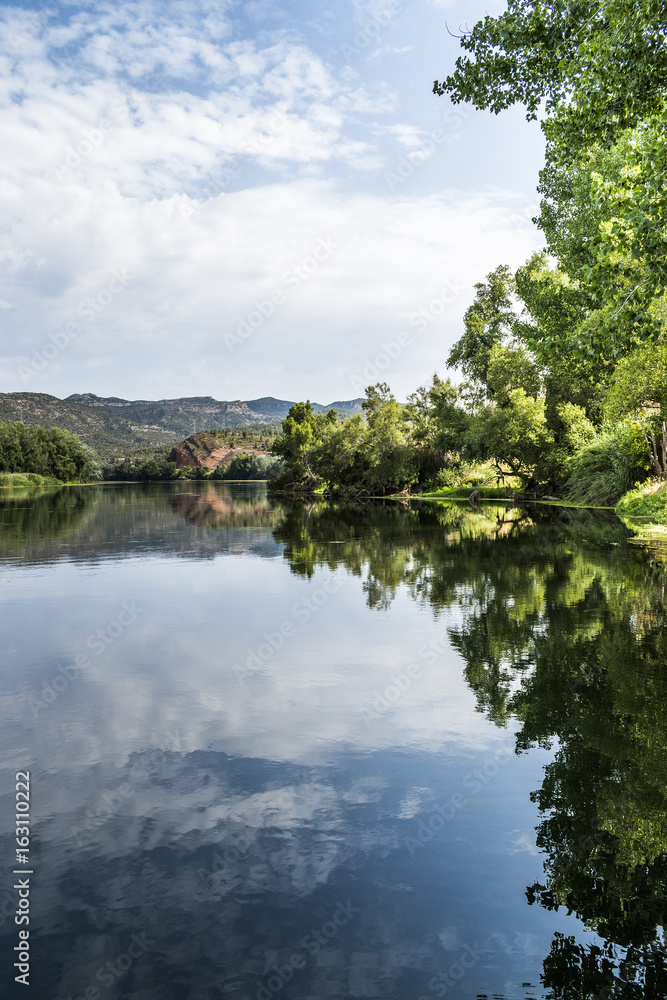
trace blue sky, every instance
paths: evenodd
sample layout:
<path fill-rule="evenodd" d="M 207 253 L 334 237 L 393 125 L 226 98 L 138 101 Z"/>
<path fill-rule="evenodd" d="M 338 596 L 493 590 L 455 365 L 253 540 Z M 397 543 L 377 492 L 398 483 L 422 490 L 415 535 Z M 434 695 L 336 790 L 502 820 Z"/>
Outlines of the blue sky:
<path fill-rule="evenodd" d="M 361 395 L 366 384 L 383 379 L 402 399 L 437 370 L 441 374 L 478 280 L 500 263 L 519 264 L 542 243 L 530 220 L 537 210 L 535 189 L 543 155 L 542 132 L 516 109 L 497 117 L 431 95 L 432 83 L 452 67 L 459 45 L 448 32 L 504 9 L 502 1 L 370 0 L 221 2 L 195 0 L 1 5 L 0 81 L 2 164 L 0 168 L 0 391 L 81 392 L 149 399 L 195 395 L 232 399 L 269 395 L 326 402 Z"/>

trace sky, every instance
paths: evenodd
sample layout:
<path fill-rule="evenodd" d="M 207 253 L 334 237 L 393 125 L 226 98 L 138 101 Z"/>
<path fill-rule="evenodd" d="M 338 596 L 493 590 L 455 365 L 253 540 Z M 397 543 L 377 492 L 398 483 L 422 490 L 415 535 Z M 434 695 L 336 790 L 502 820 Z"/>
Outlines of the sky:
<path fill-rule="evenodd" d="M 84 393 L 143 400 L 203 395 L 232 400 L 268 396 L 325 403 L 362 396 L 366 385 L 385 380 L 402 401 L 436 372 L 445 376 L 448 351 L 463 331 L 462 316 L 474 298 L 474 285 L 499 264 L 520 265 L 543 241 L 531 221 L 537 210 L 536 187 L 545 149 L 539 124 L 526 122 L 520 107 L 496 116 L 432 95 L 433 81 L 450 73 L 459 50 L 456 32 L 506 8 L 502 0 L 252 0 L 158 0 L 49 2 L 0 5 L 0 392 Z"/>

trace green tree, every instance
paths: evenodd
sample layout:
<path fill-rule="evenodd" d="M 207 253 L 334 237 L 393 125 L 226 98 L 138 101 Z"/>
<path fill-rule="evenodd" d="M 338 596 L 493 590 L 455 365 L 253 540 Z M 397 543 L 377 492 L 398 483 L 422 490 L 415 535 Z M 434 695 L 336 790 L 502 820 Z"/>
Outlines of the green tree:
<path fill-rule="evenodd" d="M 314 409 L 309 400 L 304 403 L 296 403 L 290 409 L 287 417 L 282 423 L 282 436 L 276 438 L 273 444 L 272 452 L 284 461 L 284 481 L 299 486 L 316 484 L 317 478 L 311 469 L 309 463 L 309 449 L 313 441 L 315 422 Z"/>
<path fill-rule="evenodd" d="M 641 347 L 621 360 L 615 371 L 605 403 L 605 407 L 608 418 L 616 421 L 628 416 L 634 417 L 642 429 L 652 470 L 658 477 L 665 479 L 667 475 L 667 343 Z"/>
<path fill-rule="evenodd" d="M 599 142 L 613 142 L 616 131 L 635 126 L 658 108 L 667 84 L 667 49 L 664 32 L 664 9 L 660 0 L 548 0 L 508 0 L 506 11 L 497 17 L 487 16 L 461 37 L 461 47 L 467 54 L 458 58 L 454 72 L 433 86 L 435 94 L 448 94 L 454 102 L 467 101 L 496 114 L 516 103 L 524 104 L 528 119 L 536 119 L 539 107 L 545 100 L 547 136 L 556 136 L 564 155 L 575 156 L 582 149 Z"/>
<path fill-rule="evenodd" d="M 65 481 L 78 481 L 99 478 L 100 472 L 96 456 L 76 435 L 63 430 L 24 425 L 18 422 L 0 423 L 0 472 L 31 472 Z"/>
<path fill-rule="evenodd" d="M 379 383 L 366 389 L 366 399 L 362 404 L 367 420 L 367 432 L 362 453 L 365 464 L 364 485 L 369 492 L 378 495 L 396 492 L 415 483 L 417 479 L 417 472 L 408 413 L 396 400 L 385 383 Z"/>
<path fill-rule="evenodd" d="M 422 387 L 409 397 L 405 412 L 411 426 L 411 434 L 415 449 L 414 457 L 420 486 L 435 485 L 438 474 L 446 467 L 452 468 L 460 465 L 461 453 L 465 447 L 470 417 L 461 404 L 460 390 L 449 381 L 441 379 L 435 374 L 430 386 Z"/>
<path fill-rule="evenodd" d="M 645 342 L 659 342 L 664 335 L 667 282 L 667 246 L 663 238 L 667 207 L 664 179 L 667 168 L 666 114 L 667 66 L 663 5 L 655 0 L 632 3 L 626 0 L 534 2 L 509 0 L 504 14 L 479 21 L 460 41 L 464 52 L 451 75 L 434 85 L 434 91 L 497 113 L 515 103 L 524 103 L 529 118 L 535 118 L 544 99 L 546 114 L 542 126 L 547 138 L 546 165 L 540 176 L 541 209 L 538 221 L 556 265 L 538 256 L 517 274 L 517 289 L 528 310 L 523 322 L 523 338 L 540 365 L 553 371 L 554 403 L 566 401 L 562 391 L 563 365 L 569 365 L 579 392 L 572 401 L 586 406 L 591 417 L 596 404 L 594 385 L 604 389 L 619 359 Z M 554 407 L 548 402 L 550 422 Z"/>
<path fill-rule="evenodd" d="M 516 317 L 512 305 L 512 297 L 515 287 L 511 269 L 506 265 L 502 265 L 487 275 L 486 281 L 475 284 L 475 299 L 464 315 L 464 333 L 451 350 L 447 360 L 448 367 L 460 370 L 471 383 L 474 389 L 492 398 L 494 390 L 489 383 L 488 372 L 492 350 L 507 341 L 511 336 Z"/>
<path fill-rule="evenodd" d="M 543 196 L 539 224 L 545 234 L 548 248 L 557 260 L 556 267 L 549 266 L 543 256 L 534 258 L 517 276 L 517 287 L 533 319 L 533 330 L 528 324 L 523 331 L 532 350 L 547 363 L 566 353 L 570 362 L 599 382 L 605 383 L 618 360 L 643 342 L 659 340 L 664 331 L 667 266 L 667 250 L 662 236 L 667 210 L 664 178 L 667 167 L 667 145 L 664 138 L 665 116 L 663 112 L 646 123 L 620 133 L 612 147 L 599 144 L 583 152 L 574 163 L 552 164 L 542 173 L 541 192 Z"/>
<path fill-rule="evenodd" d="M 504 345 L 495 344 L 489 354 L 487 373 L 487 390 L 491 398 L 500 406 L 510 406 L 510 396 L 513 390 L 522 388 L 527 396 L 537 397 L 541 394 L 542 382 L 541 374 L 535 362 L 523 345 L 517 344 Z"/>
<path fill-rule="evenodd" d="M 524 389 L 518 388 L 508 392 L 507 405 L 501 407 L 491 404 L 483 408 L 472 420 L 469 435 L 469 439 L 474 453 L 483 458 L 492 457 L 501 479 L 508 474 L 518 476 L 526 486 L 536 484 L 536 474 L 546 455 L 554 446 L 554 437 L 546 422 L 544 399 L 535 399 L 527 395 Z"/>

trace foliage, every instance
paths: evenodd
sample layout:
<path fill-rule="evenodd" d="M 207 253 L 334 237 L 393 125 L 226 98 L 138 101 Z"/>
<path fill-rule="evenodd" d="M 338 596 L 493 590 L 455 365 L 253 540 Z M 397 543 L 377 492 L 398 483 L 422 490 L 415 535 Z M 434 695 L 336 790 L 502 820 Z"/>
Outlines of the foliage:
<path fill-rule="evenodd" d="M 460 453 L 469 418 L 459 403 L 459 392 L 450 384 L 434 376 L 431 386 L 420 388 L 405 405 L 399 404 L 385 383 L 368 386 L 361 413 L 338 422 L 332 414 L 314 415 L 308 403 L 295 405 L 283 425 L 283 436 L 276 440 L 273 451 L 284 460 L 284 471 L 277 480 L 278 484 L 297 490 L 311 490 L 323 486 L 328 490 L 359 493 L 381 496 L 436 483 L 443 468 L 452 468 L 460 464 Z"/>
<path fill-rule="evenodd" d="M 413 457 L 417 471 L 418 483 L 421 488 L 446 484 L 445 480 L 457 481 L 462 464 L 461 451 L 470 420 L 469 414 L 462 407 L 460 390 L 448 380 L 442 380 L 435 373 L 430 386 L 421 387 L 408 398 L 405 415 L 409 423 L 414 452 Z"/>
<path fill-rule="evenodd" d="M 267 456 L 247 455 L 236 456 L 228 466 L 222 465 L 212 470 L 203 466 L 184 466 L 180 468 L 173 462 L 168 461 L 164 452 L 144 460 L 129 458 L 105 470 L 105 479 L 132 482 L 190 480 L 200 481 L 211 480 L 265 480 L 275 477 L 281 470 L 282 466 L 280 462 Z"/>
<path fill-rule="evenodd" d="M 366 416 L 365 440 L 361 455 L 363 466 L 363 487 L 372 494 L 394 493 L 417 482 L 417 471 L 414 457 L 409 414 L 396 400 L 385 383 L 380 383 L 367 389 L 366 398 L 362 406 Z"/>
<path fill-rule="evenodd" d="M 535 119 L 543 99 L 548 121 L 563 147 L 574 153 L 598 141 L 609 141 L 616 130 L 635 125 L 655 110 L 667 85 L 667 49 L 664 36 L 664 10 L 659 0 L 642 0 L 638 3 L 627 0 L 539 0 L 508 0 L 506 12 L 497 17 L 486 17 L 461 37 L 461 48 L 470 55 L 458 58 L 454 73 L 434 85 L 434 93 L 449 94 L 453 102 L 469 101 L 479 108 L 488 108 L 496 114 L 516 103 L 524 104 L 528 119 Z"/>
<path fill-rule="evenodd" d="M 587 446 L 595 437 L 595 428 L 593 424 L 587 417 L 583 408 L 571 402 L 567 402 L 557 406 L 557 415 L 559 419 L 561 429 L 560 438 L 561 444 L 565 446 L 566 451 L 575 452 Z"/>
<path fill-rule="evenodd" d="M 615 370 L 605 401 L 605 411 L 608 420 L 618 420 L 628 416 L 636 416 L 647 407 L 655 407 L 663 419 L 667 418 L 667 341 L 659 344 L 646 345 L 629 354 L 620 361 Z"/>
<path fill-rule="evenodd" d="M 508 468 L 511 475 L 518 476 L 527 486 L 535 481 L 537 470 L 545 454 L 554 444 L 553 434 L 547 426 L 544 400 L 532 398 L 521 387 L 509 391 L 506 406 L 489 405 L 482 409 L 473 420 L 470 432 L 470 443 L 474 451 L 482 457 L 491 456 L 502 479 Z"/>
<path fill-rule="evenodd" d="M 468 420 L 459 427 L 458 449 L 463 458 L 480 460 L 493 459 L 499 479 L 509 475 L 518 476 L 524 485 L 544 491 L 562 484 L 562 467 L 572 453 L 593 435 L 593 427 L 578 401 L 587 399 L 586 392 L 572 386 L 568 373 L 555 367 L 550 370 L 539 365 L 536 357 L 518 337 L 528 341 L 526 316 L 519 318 L 511 308 L 510 293 L 514 286 L 508 268 L 500 268 L 488 275 L 487 282 L 478 284 L 475 302 L 467 314 L 468 320 L 466 331 L 450 352 L 449 363 L 458 363 L 463 373 L 472 375 L 474 381 L 462 390 L 469 404 Z M 490 313 L 488 303 L 493 287 L 496 305 L 493 311 L 496 320 L 493 337 L 479 334 L 483 327 L 479 317 Z M 504 296 L 503 309 L 498 306 L 499 286 Z"/>
<path fill-rule="evenodd" d="M 146 481 L 168 481 L 183 478 L 175 463 L 167 461 L 165 455 L 147 459 L 143 461 L 127 458 L 113 466 L 105 468 L 105 479 L 115 481 L 141 482 Z"/>
<path fill-rule="evenodd" d="M 660 341 L 664 327 L 667 265 L 667 251 L 662 235 L 667 208 L 663 179 L 667 165 L 667 151 L 663 138 L 665 119 L 663 115 L 654 122 L 620 134 L 614 147 L 598 145 L 584 151 L 574 163 L 548 165 L 541 175 L 542 206 L 538 224 L 544 232 L 552 259 L 537 253 L 516 274 L 517 290 L 527 308 L 520 332 L 540 363 L 549 366 L 565 359 L 579 377 L 604 385 L 620 359 L 643 343 Z"/>
<path fill-rule="evenodd" d="M 257 451 L 270 451 L 273 442 L 279 433 L 280 426 L 277 422 L 273 424 L 262 424 L 244 425 L 236 427 L 212 429 L 200 431 L 187 438 L 187 442 L 192 444 L 199 453 L 206 455 L 217 449 L 223 448 L 232 449 L 245 449 Z"/>
<path fill-rule="evenodd" d="M 542 382 L 541 374 L 535 362 L 523 345 L 503 345 L 496 343 L 490 351 L 487 372 L 487 393 L 500 406 L 511 406 L 511 395 L 514 390 L 521 389 L 527 396 L 536 397 L 540 395 Z"/>
<path fill-rule="evenodd" d="M 599 505 L 614 505 L 638 480 L 647 478 L 649 466 L 644 439 L 640 428 L 636 422 L 625 421 L 620 423 L 606 425 L 597 432 L 594 438 L 577 451 L 566 461 L 565 468 L 566 479 L 565 492 L 568 499 L 578 502 Z"/>
<path fill-rule="evenodd" d="M 282 484 L 310 488 L 318 483 L 318 476 L 310 467 L 311 448 L 316 444 L 323 433 L 337 423 L 337 415 L 334 410 L 324 414 L 316 415 L 313 407 L 309 400 L 304 403 L 296 403 L 290 409 L 286 418 L 282 423 L 282 435 L 274 440 L 272 451 L 283 460 L 284 472 L 278 481 Z"/>
<path fill-rule="evenodd" d="M 525 104 L 528 117 L 533 119 L 545 99 L 546 164 L 540 178 L 541 208 L 538 224 L 544 233 L 550 258 L 536 254 L 516 276 L 516 288 L 527 309 L 520 325 L 523 338 L 538 363 L 561 380 L 564 365 L 571 366 L 580 395 L 569 397 L 594 416 L 594 385 L 603 391 L 619 360 L 645 343 L 659 343 L 664 336 L 667 286 L 667 245 L 663 237 L 667 210 L 667 141 L 665 134 L 667 87 L 667 57 L 663 5 L 653 0 L 631 3 L 626 0 L 557 0 L 553 3 L 509 0 L 504 14 L 483 19 L 461 37 L 462 54 L 450 76 L 434 85 L 434 91 L 497 113 L 517 102 Z M 589 399 L 581 398 L 587 382 Z M 559 402 L 568 398 L 560 390 Z"/>
<path fill-rule="evenodd" d="M 484 462 L 462 460 L 457 463 L 441 469 L 424 495 L 431 496 L 446 495 L 456 490 L 457 495 L 468 496 L 473 489 L 485 487 L 491 483 L 497 483 L 498 473 L 494 463 L 490 461 Z M 495 495 L 499 496 L 505 495 L 508 487 L 520 487 L 520 482 L 511 478 L 505 480 L 506 488 Z"/>
<path fill-rule="evenodd" d="M 100 472 L 94 453 L 74 435 L 66 431 L 8 422 L 0 424 L 0 471 L 8 473 L 32 473 L 61 481 L 82 481 L 99 478 Z"/>
<path fill-rule="evenodd" d="M 222 475 L 218 477 L 213 473 L 211 478 L 221 478 L 227 480 L 268 480 L 275 479 L 282 472 L 282 463 L 278 460 L 265 456 L 245 455 L 235 457 L 227 467 L 222 467 Z"/>
<path fill-rule="evenodd" d="M 472 384 L 473 389 L 483 389 L 485 395 L 492 397 L 494 393 L 488 377 L 493 349 L 506 342 L 511 333 L 516 318 L 512 306 L 512 297 L 515 287 L 511 269 L 505 265 L 501 265 L 488 275 L 485 282 L 475 284 L 475 299 L 464 315 L 464 333 L 451 350 L 447 360 L 448 367 L 459 369 Z"/>

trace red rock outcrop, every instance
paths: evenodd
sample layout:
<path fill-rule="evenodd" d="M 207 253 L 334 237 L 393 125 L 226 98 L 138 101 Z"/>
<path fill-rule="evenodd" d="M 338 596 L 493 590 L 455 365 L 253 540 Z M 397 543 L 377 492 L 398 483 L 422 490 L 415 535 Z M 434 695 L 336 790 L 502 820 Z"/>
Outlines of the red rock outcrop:
<path fill-rule="evenodd" d="M 224 447 L 212 450 L 208 455 L 194 455 L 188 450 L 180 446 L 174 446 L 168 457 L 168 462 L 175 462 L 178 468 L 189 467 L 203 467 L 209 469 L 216 469 L 220 464 L 229 465 L 235 457 L 248 454 L 258 457 L 265 456 L 269 453 L 249 448 L 232 448 Z"/>
<path fill-rule="evenodd" d="M 171 451 L 168 457 L 168 462 L 174 462 L 179 469 L 186 466 L 193 467 L 197 467 L 201 465 L 200 461 L 188 452 L 178 446 L 174 446 Z"/>

